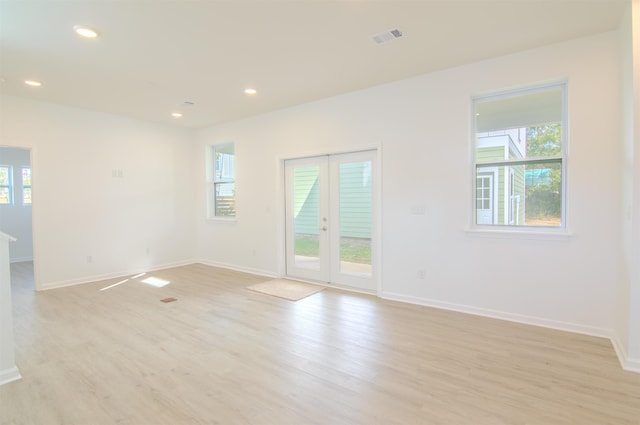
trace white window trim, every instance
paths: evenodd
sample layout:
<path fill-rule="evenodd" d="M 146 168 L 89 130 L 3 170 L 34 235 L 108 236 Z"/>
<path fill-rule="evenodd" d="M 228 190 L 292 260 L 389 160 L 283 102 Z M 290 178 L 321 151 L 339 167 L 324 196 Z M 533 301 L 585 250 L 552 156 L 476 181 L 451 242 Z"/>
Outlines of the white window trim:
<path fill-rule="evenodd" d="M 471 101 L 470 130 L 470 164 L 471 162 L 469 225 L 465 230 L 467 234 L 472 236 L 529 239 L 545 239 L 564 240 L 572 236 L 567 221 L 568 177 L 567 168 L 569 153 L 568 137 L 569 133 L 568 112 L 568 84 L 566 80 L 559 80 L 517 89 L 511 89 L 472 97 Z M 503 98 L 533 93 L 548 90 L 554 88 L 562 88 L 562 156 L 545 157 L 544 159 L 553 160 L 560 159 L 562 176 L 561 187 L 562 194 L 561 203 L 561 226 L 555 227 L 495 224 L 489 225 L 481 225 L 476 223 L 476 171 L 477 167 L 476 158 L 476 105 L 477 101 L 497 100 Z M 504 164 L 509 166 L 509 160 L 505 160 Z M 515 158 L 515 162 L 523 161 Z M 488 166 L 495 165 L 491 162 Z"/>

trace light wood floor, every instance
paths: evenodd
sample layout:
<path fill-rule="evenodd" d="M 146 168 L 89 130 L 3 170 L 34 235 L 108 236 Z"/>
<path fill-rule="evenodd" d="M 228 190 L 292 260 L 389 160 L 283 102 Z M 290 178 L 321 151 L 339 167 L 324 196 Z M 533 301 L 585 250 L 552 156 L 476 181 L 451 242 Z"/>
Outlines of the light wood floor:
<path fill-rule="evenodd" d="M 114 280 L 34 293 L 29 262 L 12 266 L 17 358 L 23 379 L 0 387 L 0 424 L 172 424 L 272 424 L 276 425 L 407 424 L 487 425 L 510 424 L 562 425 L 640 425 L 640 374 L 622 371 L 608 340 L 382 300 L 374 297 L 328 289 L 296 303 L 246 290 L 246 286 L 260 282 L 260 277 L 196 264 L 152 273 L 100 292 Z M 161 288 L 140 283 L 148 275 L 172 282 Z M 179 300 L 165 304 L 158 300 L 172 296 Z"/>

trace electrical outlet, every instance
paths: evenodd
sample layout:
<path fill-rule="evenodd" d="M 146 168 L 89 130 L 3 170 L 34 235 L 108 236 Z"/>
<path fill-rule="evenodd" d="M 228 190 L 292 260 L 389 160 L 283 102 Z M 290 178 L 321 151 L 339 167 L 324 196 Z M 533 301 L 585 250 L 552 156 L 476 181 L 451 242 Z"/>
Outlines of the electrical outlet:
<path fill-rule="evenodd" d="M 426 270 L 422 269 L 420 269 L 417 271 L 417 275 L 418 279 L 425 279 L 426 277 Z"/>
<path fill-rule="evenodd" d="M 93 257 L 91 256 L 87 256 L 86 258 L 86 262 L 89 264 L 93 262 Z"/>
<path fill-rule="evenodd" d="M 413 215 L 426 215 L 426 205 L 422 204 L 418 204 L 420 205 L 412 205 L 410 208 L 410 214 Z"/>

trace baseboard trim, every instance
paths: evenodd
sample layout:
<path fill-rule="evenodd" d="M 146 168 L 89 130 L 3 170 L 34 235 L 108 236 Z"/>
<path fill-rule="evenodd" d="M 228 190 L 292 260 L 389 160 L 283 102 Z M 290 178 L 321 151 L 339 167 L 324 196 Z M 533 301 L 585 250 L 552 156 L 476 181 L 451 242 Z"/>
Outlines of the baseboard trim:
<path fill-rule="evenodd" d="M 619 340 L 618 336 L 614 334 L 611 338 L 611 341 L 615 352 L 623 369 L 629 371 L 633 372 L 640 373 L 640 359 L 629 358 L 626 350 L 624 346 L 620 340 Z"/>
<path fill-rule="evenodd" d="M 624 346 L 616 334 L 613 334 L 610 339 L 615 352 L 618 359 L 623 369 L 627 370 L 626 366 L 627 362 L 627 354 Z"/>
<path fill-rule="evenodd" d="M 151 272 L 170 268 L 183 266 L 195 263 L 198 261 L 192 259 L 190 260 L 186 260 L 174 262 L 153 266 L 148 268 L 117 272 L 98 275 L 93 275 L 64 281 L 50 282 L 42 284 L 38 290 L 47 290 L 90 283 L 105 280 L 126 277 L 145 272 Z"/>
<path fill-rule="evenodd" d="M 623 368 L 628 371 L 633 372 L 640 373 L 640 359 L 633 359 L 627 358 L 624 364 L 623 363 Z"/>
<path fill-rule="evenodd" d="M 436 300 L 409 296 L 383 291 L 380 296 L 385 299 L 403 302 L 469 314 L 514 322 L 586 335 L 611 339 L 611 331 L 608 329 L 581 325 L 567 322 L 552 320 L 531 316 L 517 314 L 459 304 L 444 302 Z"/>
<path fill-rule="evenodd" d="M 15 365 L 14 367 L 0 371 L 0 385 L 8 384 L 8 383 L 21 379 L 22 377 L 17 367 Z"/>
<path fill-rule="evenodd" d="M 15 263 L 24 262 L 33 261 L 33 256 L 29 256 L 31 257 L 21 257 L 9 259 L 11 264 Z"/>
<path fill-rule="evenodd" d="M 222 268 L 254 275 L 272 278 L 277 278 L 282 277 L 277 274 L 269 271 L 244 267 L 231 264 L 224 263 L 203 259 L 199 259 L 194 262 L 209 266 Z"/>

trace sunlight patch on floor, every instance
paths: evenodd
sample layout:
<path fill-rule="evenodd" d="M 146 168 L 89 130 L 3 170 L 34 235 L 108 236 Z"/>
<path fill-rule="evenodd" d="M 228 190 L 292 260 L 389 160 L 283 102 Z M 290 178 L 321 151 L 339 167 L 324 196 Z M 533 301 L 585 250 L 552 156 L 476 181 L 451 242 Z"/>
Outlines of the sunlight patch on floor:
<path fill-rule="evenodd" d="M 165 286 L 171 283 L 170 281 L 163 279 L 151 276 L 144 279 L 137 281 L 154 287 L 160 288 Z M 120 281 L 100 289 L 102 291 L 110 289 L 130 281 L 137 279 L 146 275 L 146 272 L 143 272 L 129 278 Z"/>
<path fill-rule="evenodd" d="M 155 287 L 162 287 L 167 285 L 170 284 L 170 281 L 159 278 L 153 277 L 149 277 L 140 281 L 144 283 Z"/>
<path fill-rule="evenodd" d="M 100 291 L 102 291 L 107 290 L 120 285 L 129 281 L 131 279 L 125 279 L 123 280 L 108 286 L 100 289 Z"/>

